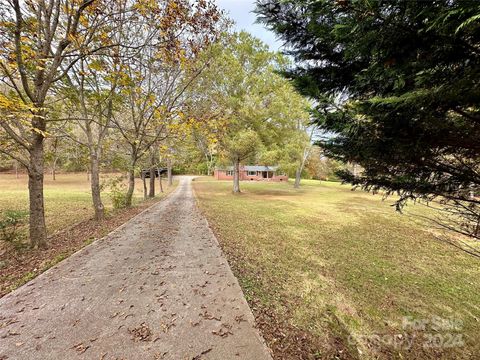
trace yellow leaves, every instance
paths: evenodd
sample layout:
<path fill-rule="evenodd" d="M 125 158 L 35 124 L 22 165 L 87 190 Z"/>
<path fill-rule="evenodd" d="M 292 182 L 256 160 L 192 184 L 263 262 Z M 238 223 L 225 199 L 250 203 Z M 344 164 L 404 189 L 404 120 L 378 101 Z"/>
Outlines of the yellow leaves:
<path fill-rule="evenodd" d="M 150 94 L 147 98 L 147 104 L 150 106 L 154 106 L 155 103 L 157 99 L 157 96 L 154 94 Z"/>
<path fill-rule="evenodd" d="M 102 31 L 98 33 L 98 35 L 100 39 L 104 44 L 108 42 L 109 42 L 110 38 L 109 39 L 109 34 L 107 32 L 103 31 Z"/>
<path fill-rule="evenodd" d="M 166 116 L 166 107 L 163 105 L 156 107 L 154 111 L 154 117 L 157 119 L 164 119 Z"/>
<path fill-rule="evenodd" d="M 104 64 L 99 60 L 94 60 L 88 64 L 88 68 L 95 71 L 99 71 L 103 70 L 104 66 Z"/>
<path fill-rule="evenodd" d="M 137 0 L 133 6 L 133 8 L 139 12 L 142 15 L 146 16 L 159 11 L 158 5 L 157 1 L 153 0 Z"/>
<path fill-rule="evenodd" d="M 168 151 L 169 147 L 167 145 L 163 144 L 159 146 L 159 151 L 162 153 L 166 153 Z"/>
<path fill-rule="evenodd" d="M 15 22 L 11 21 L 0 21 L 0 28 L 8 28 L 13 29 L 15 26 Z"/>
<path fill-rule="evenodd" d="M 20 97 L 13 93 L 6 94 L 4 93 L 0 93 L 0 112 L 8 115 L 14 113 L 18 116 L 23 116 L 27 115 L 32 117 L 32 114 L 38 114 L 43 112 L 46 108 L 40 108 L 36 107 L 32 104 L 25 104 Z M 26 115 L 20 115 L 22 112 Z"/>
<path fill-rule="evenodd" d="M 16 108 L 15 104 L 12 100 L 8 98 L 4 95 L 0 93 L 0 110 L 12 110 L 12 108 Z"/>
<path fill-rule="evenodd" d="M 79 33 L 75 34 L 69 33 L 71 34 L 68 34 L 67 38 L 74 46 L 74 47 L 79 49 L 81 48 L 83 43 L 85 40 L 84 36 L 83 36 Z"/>
<path fill-rule="evenodd" d="M 184 114 L 180 111 L 176 112 L 174 112 L 170 114 L 171 121 L 167 126 L 167 131 L 172 135 L 176 136 L 185 135 L 191 132 L 192 127 L 194 123 L 189 120 L 191 119 L 185 120 Z"/>
<path fill-rule="evenodd" d="M 28 42 L 23 42 L 22 45 L 22 57 L 24 61 L 27 61 L 32 60 L 36 58 L 36 54 L 35 50 L 28 44 L 32 44 Z"/>
<path fill-rule="evenodd" d="M 65 3 L 63 4 L 62 5 L 62 12 L 65 14 L 71 14 L 73 12 L 73 8 L 69 6 Z"/>
<path fill-rule="evenodd" d="M 80 24 L 85 27 L 88 27 L 89 26 L 89 22 L 87 17 L 83 14 L 82 14 L 79 19 Z"/>
<path fill-rule="evenodd" d="M 31 112 L 35 111 L 35 108 L 31 106 L 25 105 L 19 97 L 14 95 L 10 96 L 6 96 L 6 95 L 0 92 L 0 112 L 8 114 L 14 113 L 17 114 L 23 112 L 28 113 L 26 112 Z"/>
<path fill-rule="evenodd" d="M 167 125 L 167 128 L 170 133 L 177 133 L 180 128 L 180 125 L 176 123 L 172 123 Z"/>
<path fill-rule="evenodd" d="M 14 95 L 6 95 L 0 92 L 0 121 L 8 121 L 11 119 L 23 124 L 24 126 L 28 126 L 33 114 L 39 112 L 37 108 L 32 105 L 25 104 L 18 96 Z"/>
<path fill-rule="evenodd" d="M 125 87 L 133 85 L 133 81 L 127 73 L 123 72 L 122 72 L 118 74 L 118 84 L 121 86 Z"/>
<path fill-rule="evenodd" d="M 74 34 L 70 33 L 69 35 L 68 33 L 67 39 L 71 42 L 75 42 L 76 40 L 76 38 Z"/>

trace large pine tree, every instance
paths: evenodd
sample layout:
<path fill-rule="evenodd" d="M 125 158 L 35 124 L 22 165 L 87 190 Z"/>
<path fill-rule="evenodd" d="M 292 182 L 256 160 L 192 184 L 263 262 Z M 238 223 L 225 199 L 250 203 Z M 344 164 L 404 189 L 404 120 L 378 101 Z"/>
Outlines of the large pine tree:
<path fill-rule="evenodd" d="M 480 239 L 480 1 L 450 0 L 428 1 L 321 0 L 258 0 L 257 11 L 260 20 L 279 35 L 298 65 L 285 75 L 293 79 L 302 93 L 317 100 L 316 124 L 331 135 L 322 144 L 328 155 L 336 159 L 360 164 L 366 170 L 358 176 L 343 171 L 342 179 L 370 190 L 382 190 L 400 195 L 399 208 L 409 199 L 438 200 L 450 216 L 444 224 L 470 236 Z"/>

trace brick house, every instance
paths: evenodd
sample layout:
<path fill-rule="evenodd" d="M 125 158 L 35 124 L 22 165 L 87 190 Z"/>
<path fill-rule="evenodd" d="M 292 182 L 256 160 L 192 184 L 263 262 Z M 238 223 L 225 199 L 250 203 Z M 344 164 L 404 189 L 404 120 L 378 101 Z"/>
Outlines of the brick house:
<path fill-rule="evenodd" d="M 240 165 L 240 180 L 251 181 L 267 181 L 284 182 L 288 181 L 288 175 L 277 173 L 278 166 L 244 166 Z M 233 176 L 234 172 L 233 167 L 222 168 L 224 169 L 216 168 L 214 174 L 215 179 L 220 180 L 233 180 Z"/>

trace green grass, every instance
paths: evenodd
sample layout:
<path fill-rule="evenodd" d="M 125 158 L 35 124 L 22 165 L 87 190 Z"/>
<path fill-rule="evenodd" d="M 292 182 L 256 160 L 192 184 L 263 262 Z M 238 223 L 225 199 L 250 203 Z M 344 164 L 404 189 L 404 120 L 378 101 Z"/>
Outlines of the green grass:
<path fill-rule="evenodd" d="M 57 180 L 53 181 L 50 175 L 45 175 L 44 191 L 45 201 L 45 214 L 48 233 L 50 234 L 87 219 L 93 216 L 93 210 L 90 189 L 90 183 L 84 173 L 68 173 L 66 174 L 57 174 Z M 28 210 L 28 179 L 27 175 L 23 174 L 17 180 L 13 174 L 0 174 L 0 212 L 8 209 L 15 210 Z M 137 179 L 135 191 L 133 200 L 135 205 L 143 200 L 143 186 L 140 179 Z M 112 210 L 112 203 L 110 198 L 106 189 L 102 194 L 102 200 L 106 208 L 107 212 Z M 109 178 L 116 175 L 109 174 L 102 176 L 102 181 L 106 181 Z"/>
<path fill-rule="evenodd" d="M 294 190 L 291 184 L 247 182 L 241 183 L 243 194 L 234 196 L 231 192 L 231 183 L 205 179 L 195 180 L 195 189 L 200 205 L 219 236 L 226 253 L 235 263 L 233 267 L 248 298 L 254 298 L 281 316 L 287 316 L 291 323 L 321 339 L 339 335 L 337 327 L 331 320 L 332 314 L 343 329 L 357 339 L 357 346 L 366 357 L 395 358 L 435 358 L 438 354 L 467 358 L 480 351 L 477 340 L 480 329 L 480 269 L 478 260 L 435 239 L 429 225 L 411 216 L 427 211 L 418 207 L 410 208 L 406 215 L 398 214 L 390 205 L 394 202 L 360 191 L 351 191 L 350 187 L 328 182 L 304 181 L 301 190 Z M 463 322 L 461 332 L 466 344 L 462 347 L 431 349 L 422 349 L 423 340 L 416 340 L 414 353 L 385 346 L 368 346 L 360 335 L 403 333 L 402 320 L 405 316 L 412 316 L 416 319 L 430 319 L 434 316 L 459 319 Z M 428 328 L 421 336 L 437 331 Z"/>

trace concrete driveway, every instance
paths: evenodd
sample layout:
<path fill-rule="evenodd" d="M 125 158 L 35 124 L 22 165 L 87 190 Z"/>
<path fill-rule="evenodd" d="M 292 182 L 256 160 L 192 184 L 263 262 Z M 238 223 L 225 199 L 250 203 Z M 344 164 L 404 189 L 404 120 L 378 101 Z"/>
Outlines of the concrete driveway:
<path fill-rule="evenodd" d="M 64 359 L 190 359 L 250 359 L 254 360 L 271 359 L 270 353 L 254 325 L 254 319 L 236 279 L 233 275 L 206 221 L 197 209 L 191 187 L 191 177 L 181 177 L 179 186 L 169 197 L 153 206 L 107 236 L 85 248 L 25 285 L 0 299 L 0 359 L 31 360 Z"/>

